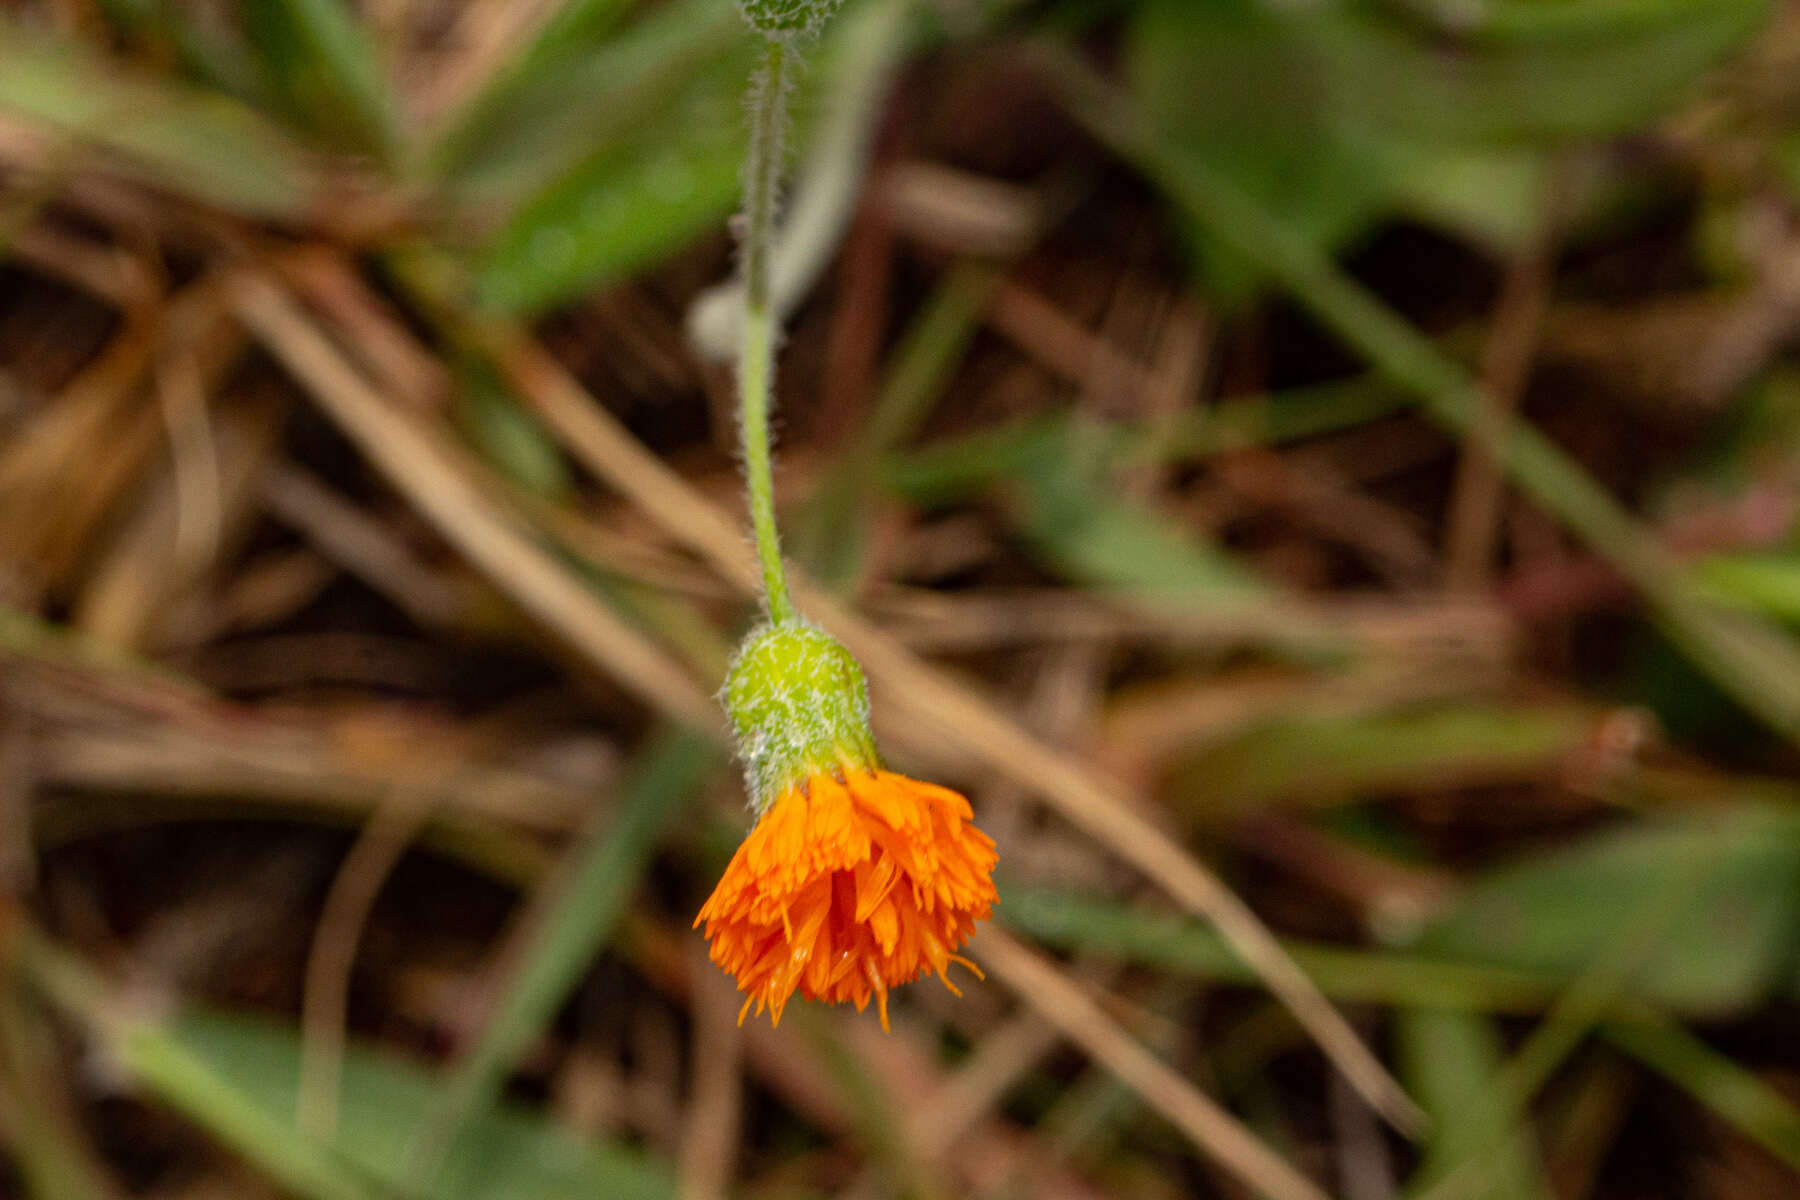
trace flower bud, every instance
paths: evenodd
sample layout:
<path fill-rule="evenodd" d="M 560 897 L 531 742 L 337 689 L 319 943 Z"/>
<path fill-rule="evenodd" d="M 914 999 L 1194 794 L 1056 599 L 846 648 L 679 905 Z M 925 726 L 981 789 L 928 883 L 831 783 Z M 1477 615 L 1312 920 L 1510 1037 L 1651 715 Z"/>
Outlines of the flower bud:
<path fill-rule="evenodd" d="M 758 31 L 769 37 L 779 37 L 797 33 L 814 33 L 841 6 L 842 0 L 738 0 L 739 7 L 746 20 Z"/>
<path fill-rule="evenodd" d="M 860 665 L 841 643 L 816 627 L 800 622 L 760 628 L 744 641 L 726 679 L 723 696 L 745 764 L 746 784 L 752 806 L 759 815 L 787 790 L 822 772 L 840 776 L 848 769 L 874 770 L 880 766 L 870 726 L 866 682 Z"/>

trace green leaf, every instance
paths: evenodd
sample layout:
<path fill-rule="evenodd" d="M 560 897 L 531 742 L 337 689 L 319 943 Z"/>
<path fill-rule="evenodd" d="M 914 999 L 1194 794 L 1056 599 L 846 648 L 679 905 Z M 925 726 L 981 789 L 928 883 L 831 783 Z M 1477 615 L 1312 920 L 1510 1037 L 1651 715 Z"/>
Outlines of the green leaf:
<path fill-rule="evenodd" d="M 1122 499 L 1106 476 L 1107 432 L 1098 428 L 1077 429 L 1070 438 L 1040 444 L 1040 457 L 1025 464 L 1016 482 L 1020 528 L 1050 561 L 1078 580 L 1173 604 L 1193 604 L 1202 596 L 1217 598 L 1225 594 L 1243 598 L 1263 591 L 1259 581 L 1223 551 L 1147 507 Z"/>
<path fill-rule="evenodd" d="M 1364 3 L 1295 10 L 1291 28 L 1310 45 L 1335 112 L 1345 121 L 1409 138 L 1459 142 L 1538 142 L 1613 135 L 1644 126 L 1684 97 L 1708 69 L 1757 27 L 1770 13 L 1769 0 L 1606 0 L 1584 3 L 1544 3 L 1539 0 L 1496 0 L 1468 25 L 1450 29 L 1396 14 L 1390 7 Z"/>
<path fill-rule="evenodd" d="M 576 56 L 597 44 L 610 33 L 634 6 L 634 0 L 566 0 L 557 6 L 539 31 L 530 48 L 517 57 L 516 67 L 529 75 L 554 58 Z"/>
<path fill-rule="evenodd" d="M 1297 25 L 1309 20 L 1251 0 L 1152 0 L 1141 7 L 1130 28 L 1126 61 L 1133 93 L 1169 153 L 1199 158 L 1253 197 L 1281 211 L 1295 233 L 1320 247 L 1336 248 L 1378 218 L 1387 185 L 1380 147 L 1369 138 L 1331 120 L 1332 96 Z M 1251 261 L 1197 225 L 1187 227 L 1213 291 L 1228 300 L 1244 297 L 1263 277 Z"/>
<path fill-rule="evenodd" d="M 432 1072 L 386 1053 L 352 1045 L 344 1059 L 337 1152 L 397 1193 L 439 1200 L 566 1200 L 570 1197 L 607 1197 L 611 1200 L 665 1200 L 675 1192 L 668 1172 L 626 1148 L 598 1143 L 510 1104 L 483 1112 L 469 1122 L 451 1150 L 444 1169 L 427 1192 L 404 1168 L 409 1139 L 437 1092 L 438 1081 Z M 197 1010 L 181 1018 L 169 1032 L 170 1038 L 261 1112 L 292 1127 L 299 1068 L 299 1039 L 291 1028 L 244 1016 Z"/>
<path fill-rule="evenodd" d="M 390 160 L 398 146 L 398 105 L 388 86 L 372 39 L 343 0 L 247 0 L 244 9 L 245 25 L 251 39 L 281 87 L 291 117 L 322 138 Z"/>
<path fill-rule="evenodd" d="M 1126 49 L 1131 91 L 1163 154 L 1198 162 L 1283 218 L 1293 235 L 1326 252 L 1343 247 L 1395 209 L 1493 244 L 1515 244 L 1533 231 L 1545 149 L 1568 139 L 1614 135 L 1647 125 L 1689 92 L 1707 69 L 1754 29 L 1770 10 L 1767 0 L 1606 0 L 1600 3 L 1550 4 L 1495 0 L 1450 26 L 1374 3 L 1279 5 L 1249 0 L 1150 0 L 1133 21 Z M 1262 268 L 1203 223 L 1187 227 L 1213 289 L 1229 300 L 1241 297 L 1262 280 Z"/>
<path fill-rule="evenodd" d="M 173 53 L 187 76 L 259 108 L 270 100 L 266 66 L 249 45 L 236 22 L 211 18 L 176 0 L 99 0 L 101 10 L 126 39 L 147 42 L 151 59 L 157 62 Z"/>
<path fill-rule="evenodd" d="M 738 200 L 746 134 L 741 100 L 755 60 L 756 38 L 746 36 L 741 17 L 729 0 L 673 0 L 588 55 L 556 59 L 557 65 L 459 123 L 434 150 L 435 167 L 453 201 L 477 221 L 497 208 L 509 214 L 504 227 L 479 261 L 479 298 L 491 312 L 535 313 L 612 282 L 679 249 L 705 232 L 719 230 Z M 817 47 L 791 107 L 804 131 L 810 88 L 829 78 L 861 24 L 840 22 Z"/>
<path fill-rule="evenodd" d="M 599 154 L 530 203 L 495 241 L 480 267 L 477 288 L 481 304 L 493 312 L 536 312 L 615 281 L 677 249 L 701 234 L 721 228 L 737 199 L 742 153 L 742 130 L 736 93 L 715 92 L 694 97 L 660 124 L 645 141 Z"/>
<path fill-rule="evenodd" d="M 1412 145 L 1396 140 L 1387 148 L 1395 167 L 1390 189 L 1392 202 L 1400 213 L 1427 224 L 1471 238 L 1501 251 L 1522 246 L 1539 233 L 1548 162 L 1543 152 L 1527 147 L 1448 147 Z"/>
<path fill-rule="evenodd" d="M 477 213 L 496 207 L 510 212 L 601 154 L 680 131 L 670 117 L 698 89 L 738 98 L 749 76 L 751 48 L 740 19 L 729 0 L 676 0 L 658 7 L 605 41 L 589 37 L 610 29 L 618 6 L 599 3 L 567 6 L 562 12 L 587 11 L 586 36 L 553 37 L 547 28 L 538 49 L 525 54 L 449 124 L 429 151 L 430 170 L 458 206 Z M 727 124 L 741 143 L 744 132 L 739 109 Z"/>
<path fill-rule="evenodd" d="M 484 173 L 483 163 L 505 163 L 534 158 L 534 148 L 579 140 L 581 129 L 610 128 L 619 115 L 621 90 L 629 90 L 631 77 L 648 72 L 681 77 L 687 70 L 683 48 L 707 30 L 692 18 L 696 11 L 728 9 L 722 0 L 682 0 L 656 8 L 624 34 L 613 36 L 619 24 L 637 7 L 632 0 L 568 0 L 555 8 L 530 44 L 494 72 L 481 89 L 446 121 L 428 155 L 433 173 L 465 184 Z M 566 148 L 549 153 L 563 167 L 576 158 Z M 504 167 L 493 174 L 518 176 Z M 551 137 L 550 124 L 561 128 Z"/>
<path fill-rule="evenodd" d="M 1694 821 L 1610 831 L 1494 871 L 1473 886 L 1455 910 L 1427 929 L 1412 947 L 1421 952 L 1532 971 L 1571 975 L 1599 957 L 1634 914 L 1654 899 L 1658 885 L 1696 862 L 1705 866 L 1684 907 L 1633 982 L 1632 991 L 1669 1008 L 1695 1014 L 1727 1014 L 1751 1007 L 1784 983 L 1793 967 L 1800 921 L 1800 816 L 1786 810 L 1740 810 L 1710 821 Z"/>
<path fill-rule="evenodd" d="M 78 45 L 29 37 L 0 19 L 0 110 L 41 124 L 114 155 L 121 171 L 181 195 L 253 216 L 286 219 L 302 217 L 323 191 L 315 161 L 270 123 L 230 97 L 124 69 Z"/>

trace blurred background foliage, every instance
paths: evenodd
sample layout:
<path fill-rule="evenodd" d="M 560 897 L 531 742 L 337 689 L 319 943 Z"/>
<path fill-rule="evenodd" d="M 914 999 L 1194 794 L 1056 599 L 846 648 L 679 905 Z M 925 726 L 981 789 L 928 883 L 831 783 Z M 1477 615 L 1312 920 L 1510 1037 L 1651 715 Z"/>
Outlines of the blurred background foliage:
<path fill-rule="evenodd" d="M 991 973 L 961 1001 L 913 987 L 884 1038 L 869 1018 L 800 1005 L 778 1030 L 747 1024 L 688 924 L 744 825 L 711 694 L 750 611 L 730 422 L 731 238 L 752 47 L 729 0 L 10 0 L 0 4 L 0 822 L 0 1192 L 37 1197 L 1099 1196 L 1762 1197 L 1800 1194 L 1800 195 L 1800 11 L 1772 0 L 854 0 L 806 56 L 776 293 L 792 324 L 783 364 L 781 506 L 818 615 L 864 659 L 895 762 L 966 789 L 1002 849 L 1002 909 L 971 952 Z M 1351 1023 L 1333 1027 L 1284 986 L 1264 926 Z M 1409 1123 L 1356 1062 L 1360 1037 L 1425 1113 Z"/>

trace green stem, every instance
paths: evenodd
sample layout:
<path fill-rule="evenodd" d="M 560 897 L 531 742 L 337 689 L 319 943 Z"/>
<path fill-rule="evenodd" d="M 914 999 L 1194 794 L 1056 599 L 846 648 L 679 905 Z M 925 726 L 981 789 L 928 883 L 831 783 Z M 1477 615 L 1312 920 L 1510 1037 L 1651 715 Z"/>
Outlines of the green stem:
<path fill-rule="evenodd" d="M 776 329 L 770 298 L 769 266 L 785 129 L 787 40 L 772 36 L 767 43 L 765 60 L 752 86 L 751 132 L 746 169 L 743 263 L 746 301 L 738 370 L 740 420 L 751 521 L 764 584 L 764 607 L 772 625 L 797 621 L 782 562 L 774 506 L 769 424 Z"/>

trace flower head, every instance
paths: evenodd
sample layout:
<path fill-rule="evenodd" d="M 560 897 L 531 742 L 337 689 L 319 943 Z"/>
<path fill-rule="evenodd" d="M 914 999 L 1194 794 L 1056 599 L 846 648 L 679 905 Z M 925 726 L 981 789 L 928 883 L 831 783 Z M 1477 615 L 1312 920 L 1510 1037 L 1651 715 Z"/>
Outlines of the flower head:
<path fill-rule="evenodd" d="M 885 771 L 852 768 L 840 779 L 827 771 L 778 797 L 739 848 L 695 923 L 706 922 L 713 961 L 733 975 L 746 997 L 740 1023 L 754 1002 L 758 1015 L 767 1007 L 776 1023 L 795 989 L 812 999 L 853 1002 L 860 1012 L 874 995 L 886 1029 L 888 989 L 934 972 L 956 993 L 946 973 L 952 961 L 981 972 L 958 953 L 997 898 L 990 874 L 996 859 L 993 840 L 973 826 L 969 802 L 956 792 Z"/>
<path fill-rule="evenodd" d="M 981 972 L 958 953 L 998 899 L 990 876 L 997 857 L 993 840 L 974 826 L 968 801 L 954 791 L 883 770 L 874 752 L 861 669 L 836 640 L 809 626 L 776 626 L 753 636 L 734 665 L 725 696 L 749 764 L 748 781 L 758 819 L 694 923 L 706 925 L 712 960 L 733 976 L 747 997 L 738 1019 L 767 1008 L 776 1024 L 795 990 L 812 999 L 853 1002 L 860 1011 L 875 997 L 886 1029 L 888 989 L 934 972 L 956 993 L 946 973 L 952 961 Z"/>

